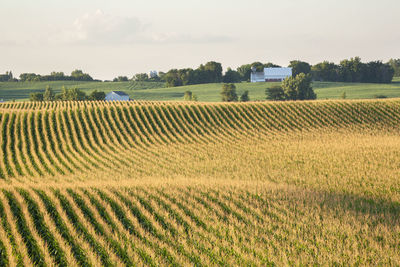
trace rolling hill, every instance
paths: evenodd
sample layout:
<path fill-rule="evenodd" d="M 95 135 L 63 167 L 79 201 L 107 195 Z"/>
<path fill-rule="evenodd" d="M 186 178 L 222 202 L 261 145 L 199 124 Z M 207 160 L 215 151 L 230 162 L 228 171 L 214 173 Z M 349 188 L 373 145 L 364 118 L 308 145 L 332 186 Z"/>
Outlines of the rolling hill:
<path fill-rule="evenodd" d="M 34 92 L 42 92 L 48 86 L 55 90 L 58 94 L 63 86 L 69 88 L 76 87 L 88 93 L 94 90 L 98 90 L 107 92 L 115 90 L 124 91 L 130 95 L 132 99 L 139 100 L 164 101 L 181 101 L 185 91 L 189 90 L 198 96 L 199 101 L 206 102 L 217 102 L 221 100 L 220 92 L 221 90 L 221 84 L 205 84 L 168 88 L 164 88 L 164 83 L 150 82 L 86 82 L 59 81 L 55 82 L 0 82 L 0 99 L 9 100 L 25 100 L 29 99 L 30 94 Z M 339 99 L 345 91 L 348 99 L 365 99 L 374 98 L 378 95 L 382 95 L 390 98 L 395 98 L 400 97 L 400 78 L 395 78 L 392 84 L 369 84 L 347 83 L 319 82 L 314 82 L 313 87 L 317 95 L 317 99 Z M 251 100 L 256 101 L 265 100 L 265 89 L 270 86 L 278 83 L 236 83 L 238 95 L 247 90 L 249 90 Z"/>
<path fill-rule="evenodd" d="M 197 103 L 140 101 L 126 102 L 12 102 L 0 104 L 0 265 L 117 266 L 147 265 L 202 266 L 225 265 L 229 266 L 318 265 L 400 265 L 398 242 L 400 231 L 400 187 L 398 176 L 400 153 L 400 100 L 357 100 L 335 101 L 331 100 L 275 103 Z"/>

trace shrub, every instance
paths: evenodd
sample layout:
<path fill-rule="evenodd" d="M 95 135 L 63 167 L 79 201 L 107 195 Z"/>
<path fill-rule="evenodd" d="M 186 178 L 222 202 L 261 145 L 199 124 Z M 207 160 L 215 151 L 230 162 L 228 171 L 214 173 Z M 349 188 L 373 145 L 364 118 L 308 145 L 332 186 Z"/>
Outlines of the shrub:
<path fill-rule="evenodd" d="M 238 97 L 236 93 L 236 87 L 234 84 L 230 83 L 228 84 L 223 84 L 221 93 L 222 97 L 222 101 L 227 102 L 234 102 L 238 100 Z"/>

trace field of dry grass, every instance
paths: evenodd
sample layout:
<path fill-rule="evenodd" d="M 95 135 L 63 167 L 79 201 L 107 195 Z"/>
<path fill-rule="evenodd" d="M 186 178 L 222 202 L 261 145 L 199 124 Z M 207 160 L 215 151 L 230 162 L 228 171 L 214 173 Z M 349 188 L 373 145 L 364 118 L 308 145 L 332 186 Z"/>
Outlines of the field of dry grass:
<path fill-rule="evenodd" d="M 1 123 L 0 154 L 0 265 L 78 265 L 82 266 L 145 265 L 153 266 L 166 265 L 186 266 L 239 265 L 400 265 L 400 164 L 400 100 L 364 100 L 360 101 L 329 101 L 232 104 L 197 104 L 157 102 L 108 103 L 98 102 L 9 103 L 0 105 Z"/>

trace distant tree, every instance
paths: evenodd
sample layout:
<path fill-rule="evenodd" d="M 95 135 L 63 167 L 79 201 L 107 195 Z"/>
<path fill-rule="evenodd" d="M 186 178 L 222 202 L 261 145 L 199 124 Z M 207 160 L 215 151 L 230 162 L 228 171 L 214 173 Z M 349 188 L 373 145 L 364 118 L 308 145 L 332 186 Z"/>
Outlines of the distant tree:
<path fill-rule="evenodd" d="M 31 93 L 30 96 L 30 101 L 43 101 L 44 97 L 43 98 L 43 93 Z"/>
<path fill-rule="evenodd" d="M 223 84 L 222 87 L 221 96 L 222 94 L 222 101 L 227 102 L 234 102 L 238 100 L 238 97 L 236 93 L 236 87 L 234 84 L 230 83 L 228 84 Z"/>
<path fill-rule="evenodd" d="M 324 62 L 316 64 L 317 65 L 312 66 L 311 71 L 313 79 L 317 81 L 338 81 L 339 75 L 339 66 L 333 63 L 326 61 L 324 61 Z"/>
<path fill-rule="evenodd" d="M 105 98 L 106 94 L 102 91 L 93 90 L 95 91 L 91 92 L 91 93 L 88 98 L 90 99 L 88 100 L 99 101 L 105 100 Z"/>
<path fill-rule="evenodd" d="M 285 99 L 290 100 L 297 100 L 316 99 L 316 95 L 313 90 L 311 86 L 311 75 L 309 74 L 300 73 L 295 77 L 290 77 L 286 79 L 282 82 L 282 87 L 285 95 Z"/>
<path fill-rule="evenodd" d="M 251 64 L 251 68 L 256 68 L 254 69 L 258 72 L 260 72 L 264 71 L 264 64 L 260 62 L 254 62 Z"/>
<path fill-rule="evenodd" d="M 165 81 L 164 77 L 166 73 L 165 72 L 161 72 L 161 70 L 158 74 L 159 78 L 159 82 L 160 81 L 166 82 Z"/>
<path fill-rule="evenodd" d="M 311 66 L 309 63 L 297 60 L 294 60 L 290 62 L 289 67 L 293 68 L 292 69 L 292 76 L 295 77 L 299 74 L 301 73 L 308 74 L 311 72 Z"/>
<path fill-rule="evenodd" d="M 249 95 L 249 91 L 247 90 L 245 91 L 241 94 L 241 95 L 239 99 L 240 102 L 246 102 L 250 101 Z"/>
<path fill-rule="evenodd" d="M 393 69 L 394 71 L 394 76 L 396 77 L 400 77 L 400 59 L 390 59 L 388 63 Z"/>
<path fill-rule="evenodd" d="M 184 86 L 186 85 L 195 84 L 195 72 L 194 70 L 190 68 L 185 68 L 187 69 L 179 69 L 177 73 L 178 83 Z"/>
<path fill-rule="evenodd" d="M 6 73 L 4 74 L 0 74 L 0 82 L 2 82 L 15 81 L 15 80 L 11 71 L 6 71 Z"/>
<path fill-rule="evenodd" d="M 266 93 L 267 97 L 268 100 L 279 101 L 285 100 L 285 94 L 283 90 L 282 86 L 276 85 L 271 87 L 270 87 L 266 89 Z"/>
<path fill-rule="evenodd" d="M 185 91 L 184 96 L 184 100 L 187 101 L 196 101 L 198 100 L 196 95 L 194 94 L 190 91 Z"/>
<path fill-rule="evenodd" d="M 250 81 L 251 68 L 251 64 L 247 64 L 243 65 L 237 68 L 237 72 L 240 74 L 242 82 L 243 81 Z"/>
<path fill-rule="evenodd" d="M 235 71 L 230 68 L 228 68 L 224 76 L 223 77 L 222 81 L 225 83 L 237 83 L 241 81 L 241 76 L 239 72 Z"/>
<path fill-rule="evenodd" d="M 347 97 L 347 95 L 345 91 L 343 91 L 341 95 L 341 99 L 346 99 Z"/>
<path fill-rule="evenodd" d="M 56 81 L 65 80 L 69 80 L 70 78 L 66 76 L 65 76 L 64 72 L 51 72 L 50 77 L 51 75 L 52 80 Z"/>
<path fill-rule="evenodd" d="M 191 91 L 185 91 L 184 94 L 184 100 L 187 101 L 191 101 L 192 99 L 192 95 L 193 95 Z"/>
<path fill-rule="evenodd" d="M 66 101 L 82 101 L 87 99 L 85 92 L 82 91 L 77 88 L 67 89 L 63 86 L 61 94 L 55 98 L 60 99 Z"/>
<path fill-rule="evenodd" d="M 135 81 L 149 81 L 149 75 L 146 73 L 138 73 L 137 75 L 136 73 L 132 79 Z"/>
<path fill-rule="evenodd" d="M 49 87 L 51 86 L 46 86 L 45 92 L 44 92 L 43 96 L 43 100 L 46 101 L 51 101 L 55 100 L 55 94 L 51 88 Z"/>
<path fill-rule="evenodd" d="M 127 76 L 119 76 L 115 78 L 114 77 L 113 82 L 127 82 L 129 80 Z"/>
<path fill-rule="evenodd" d="M 173 69 L 169 71 L 163 76 L 164 81 L 165 79 L 166 85 L 167 87 L 171 87 L 182 86 L 183 84 L 178 71 L 177 69 Z"/>
<path fill-rule="evenodd" d="M 39 81 L 41 80 L 41 76 L 34 73 L 23 73 L 21 74 L 20 75 L 20 81 L 24 82 L 25 81 L 31 82 L 36 81 L 34 82 Z"/>
<path fill-rule="evenodd" d="M 84 92 L 77 88 L 71 88 L 73 89 L 69 89 L 69 100 L 79 101 L 86 100 L 86 96 L 85 92 Z"/>
<path fill-rule="evenodd" d="M 93 81 L 93 78 L 88 74 L 82 72 L 84 71 L 80 70 L 75 70 L 71 72 L 71 78 L 72 80 L 81 81 Z"/>
<path fill-rule="evenodd" d="M 207 62 L 204 66 L 202 64 L 199 68 L 199 70 L 205 71 L 207 74 L 208 78 L 204 83 L 210 82 L 218 83 L 222 81 L 222 73 L 223 69 L 222 68 L 222 64 L 214 61 L 209 61 L 211 62 Z"/>
<path fill-rule="evenodd" d="M 282 67 L 273 63 L 269 62 L 264 64 L 264 68 L 278 68 Z"/>

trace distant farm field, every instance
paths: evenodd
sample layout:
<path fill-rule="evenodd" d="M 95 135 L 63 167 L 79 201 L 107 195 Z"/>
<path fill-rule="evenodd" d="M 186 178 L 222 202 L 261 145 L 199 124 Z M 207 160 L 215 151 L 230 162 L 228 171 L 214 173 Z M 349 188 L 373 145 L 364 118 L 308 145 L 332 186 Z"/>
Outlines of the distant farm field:
<path fill-rule="evenodd" d="M 123 91 L 129 94 L 131 98 L 137 100 L 168 101 L 181 101 L 185 91 L 191 91 L 197 96 L 199 101 L 204 102 L 217 102 L 221 100 L 221 84 L 206 84 L 166 88 L 164 83 L 152 82 L 86 82 L 59 81 L 55 82 L 0 82 L 0 99 L 9 100 L 27 100 L 32 92 L 43 92 L 47 85 L 51 87 L 58 94 L 63 86 L 69 88 L 76 87 L 88 93 L 97 90 L 108 92 L 116 90 Z M 395 98 L 400 97 L 400 78 L 395 78 L 391 84 L 369 84 L 347 83 L 321 82 L 313 82 L 313 87 L 318 99 L 338 99 L 342 97 L 343 93 L 346 93 L 346 98 L 351 99 L 370 99 L 380 95 L 389 98 Z M 254 101 L 266 100 L 265 89 L 268 87 L 279 83 L 236 83 L 238 95 L 248 90 L 250 95 L 250 99 Z"/>
<path fill-rule="evenodd" d="M 240 266 L 327 265 L 400 266 L 400 179 L 400 100 L 332 100 L 274 103 L 197 103 L 140 101 L 122 102 L 12 102 L 0 104 L 0 265 L 115 266 L 165 266 Z"/>

